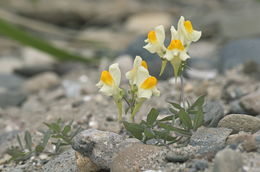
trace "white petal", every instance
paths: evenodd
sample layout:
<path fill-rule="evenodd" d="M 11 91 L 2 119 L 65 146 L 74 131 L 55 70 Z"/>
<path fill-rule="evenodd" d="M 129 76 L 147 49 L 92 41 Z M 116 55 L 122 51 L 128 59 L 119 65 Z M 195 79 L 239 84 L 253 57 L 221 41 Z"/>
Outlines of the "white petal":
<path fill-rule="evenodd" d="M 183 16 L 181 16 L 178 22 L 178 31 L 184 31 L 185 30 L 184 23 L 185 20 Z"/>
<path fill-rule="evenodd" d="M 142 58 L 140 56 L 136 56 L 134 62 L 134 68 L 136 68 L 140 66 L 142 61 Z"/>
<path fill-rule="evenodd" d="M 156 36 L 158 40 L 159 43 L 162 44 L 164 43 L 165 37 L 165 31 L 163 25 L 158 25 L 160 26 L 155 27 Z"/>
<path fill-rule="evenodd" d="M 177 31 L 174 27 L 175 26 L 171 26 L 171 30 L 170 28 L 171 34 L 171 40 L 175 40 L 180 38 L 178 37 L 180 37 L 178 32 Z"/>
<path fill-rule="evenodd" d="M 184 51 L 183 50 L 180 54 L 180 59 L 183 61 L 185 61 L 189 58 L 191 57 Z"/>
<path fill-rule="evenodd" d="M 196 31 L 194 30 L 192 34 L 192 41 L 195 42 L 199 40 L 201 36 L 201 31 Z"/>
<path fill-rule="evenodd" d="M 113 78 L 117 86 L 119 86 L 121 79 L 121 71 L 120 71 L 118 63 L 116 63 L 111 65 L 110 64 L 109 71 L 109 72 Z"/>
<path fill-rule="evenodd" d="M 152 91 L 153 91 L 153 95 L 158 96 L 160 95 L 160 92 L 155 86 Z"/>
<path fill-rule="evenodd" d="M 108 96 L 109 96 L 113 95 L 113 87 L 109 86 L 105 84 L 104 84 L 99 91 L 103 93 Z"/>
<path fill-rule="evenodd" d="M 157 49 L 153 44 L 149 43 L 148 44 L 143 47 L 143 48 L 147 50 L 151 53 L 156 53 Z"/>
<path fill-rule="evenodd" d="M 105 84 L 101 81 L 100 81 L 95 85 L 99 88 L 100 88 Z"/>
<path fill-rule="evenodd" d="M 136 80 L 137 78 L 136 83 L 139 88 L 144 81 L 146 79 L 150 76 L 149 73 L 149 71 L 147 69 L 143 68 L 139 68 L 137 72 L 137 76 Z"/>
<path fill-rule="evenodd" d="M 141 89 L 138 89 L 138 96 L 137 94 L 138 98 L 143 98 L 150 99 L 152 95 L 152 90 L 150 89 L 146 89 L 148 90 L 143 89 L 139 88 Z"/>
<path fill-rule="evenodd" d="M 168 50 L 167 50 L 164 57 L 165 58 L 169 61 L 171 61 L 173 59 L 174 55 L 172 51 Z"/>

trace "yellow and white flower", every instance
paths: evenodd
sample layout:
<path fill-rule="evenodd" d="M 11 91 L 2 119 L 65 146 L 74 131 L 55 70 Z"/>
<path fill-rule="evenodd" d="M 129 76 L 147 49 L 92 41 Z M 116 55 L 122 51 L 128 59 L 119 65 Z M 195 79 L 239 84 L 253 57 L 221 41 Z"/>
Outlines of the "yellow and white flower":
<path fill-rule="evenodd" d="M 147 49 L 148 51 L 152 53 L 156 53 L 161 57 L 162 57 L 164 53 L 166 48 L 165 48 L 164 44 L 165 36 L 165 31 L 163 26 L 162 25 L 158 25 L 160 26 L 155 27 L 155 30 L 151 30 L 148 34 L 147 39 L 144 41 L 147 43 L 143 48 Z"/>
<path fill-rule="evenodd" d="M 187 54 L 187 52 L 186 48 L 185 48 L 183 43 L 183 39 L 182 35 L 179 34 L 173 26 L 171 28 L 171 37 L 172 35 L 171 41 L 168 47 L 167 48 L 165 55 L 163 58 L 168 59 L 166 60 L 170 61 L 174 68 L 174 75 L 177 76 L 179 69 L 180 66 L 182 61 L 186 61 L 186 60 L 191 57 Z"/>
<path fill-rule="evenodd" d="M 181 16 L 178 23 L 178 30 L 179 34 L 181 34 L 184 38 L 184 42 L 185 46 L 190 46 L 188 45 L 192 42 L 195 42 L 199 40 L 201 36 L 201 31 L 194 30 L 191 21 L 187 20 L 185 21 L 184 17 L 182 16 Z"/>
<path fill-rule="evenodd" d="M 152 95 L 158 96 L 160 95 L 160 91 L 156 88 L 157 83 L 157 79 L 154 77 L 149 75 L 149 71 L 144 68 L 140 68 L 137 75 L 136 86 L 137 84 L 137 97 L 141 99 L 143 98 L 146 99 L 150 99 Z"/>
<path fill-rule="evenodd" d="M 121 79 L 121 72 L 117 63 L 110 65 L 109 70 L 110 71 L 102 71 L 101 75 L 100 80 L 96 85 L 96 86 L 101 89 L 99 91 L 107 95 L 108 96 L 117 96 L 119 95 L 121 90 L 119 87 L 119 86 Z"/>
<path fill-rule="evenodd" d="M 144 68 L 144 69 L 148 70 L 148 68 L 147 63 L 143 60 L 142 59 L 140 56 L 136 56 L 136 57 L 133 64 L 133 68 L 129 71 L 126 73 L 126 77 L 129 81 L 130 85 L 132 85 L 136 84 L 137 75 L 140 68 Z"/>

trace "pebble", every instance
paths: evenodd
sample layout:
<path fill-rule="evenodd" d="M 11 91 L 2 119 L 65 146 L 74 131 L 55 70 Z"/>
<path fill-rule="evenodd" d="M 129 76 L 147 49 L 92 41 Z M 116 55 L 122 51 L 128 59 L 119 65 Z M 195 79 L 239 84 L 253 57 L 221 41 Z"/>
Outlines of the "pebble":
<path fill-rule="evenodd" d="M 204 169 L 208 168 L 208 162 L 205 160 L 195 160 L 192 166 L 194 167 L 192 168 L 195 168 L 197 170 L 206 170 Z"/>
<path fill-rule="evenodd" d="M 27 92 L 32 93 L 37 92 L 43 89 L 45 89 L 59 85 L 60 81 L 60 78 L 54 73 L 50 72 L 46 72 L 35 76 L 26 81 L 24 85 L 24 88 Z"/>
<path fill-rule="evenodd" d="M 190 141 L 190 145 L 194 146 L 198 146 L 199 148 L 197 152 L 200 154 L 211 153 L 213 153 L 220 150 L 225 147 L 226 140 L 232 131 L 231 129 L 223 128 L 209 128 L 201 127 L 192 135 Z"/>
<path fill-rule="evenodd" d="M 237 133 L 239 134 L 230 135 L 227 140 L 227 144 L 233 144 L 237 145 L 241 143 L 243 148 L 245 148 L 243 149 L 247 151 L 247 152 L 254 151 L 257 149 L 256 139 L 254 135 L 246 133 Z"/>
<path fill-rule="evenodd" d="M 240 101 L 240 105 L 242 106 L 245 111 L 251 115 L 256 115 L 260 114 L 260 91 L 256 91 L 258 92 L 255 92 L 243 97 Z"/>
<path fill-rule="evenodd" d="M 217 153 L 214 161 L 213 172 L 241 172 L 243 171 L 242 166 L 243 168 L 243 160 L 241 154 L 230 149 L 225 149 Z"/>
<path fill-rule="evenodd" d="M 166 159 L 168 162 L 172 162 L 177 163 L 175 162 L 179 163 L 182 163 L 186 162 L 189 158 L 189 156 L 188 155 L 184 155 L 173 153 L 175 152 L 171 152 L 166 154 Z"/>
<path fill-rule="evenodd" d="M 218 127 L 223 127 L 227 128 L 232 129 L 232 133 L 234 134 L 239 132 L 240 131 L 250 132 L 254 133 L 259 130 L 260 130 L 260 119 L 256 117 L 248 116 L 250 115 L 240 114 L 230 114 L 221 119 L 218 125 Z"/>
<path fill-rule="evenodd" d="M 145 33 L 157 26 L 159 25 L 163 25 L 164 27 L 168 28 L 171 26 L 172 22 L 172 18 L 170 14 L 165 12 L 149 12 L 151 13 L 146 12 L 142 12 L 130 16 L 127 20 L 125 24 L 125 27 L 128 31 L 133 32 L 141 33 Z"/>

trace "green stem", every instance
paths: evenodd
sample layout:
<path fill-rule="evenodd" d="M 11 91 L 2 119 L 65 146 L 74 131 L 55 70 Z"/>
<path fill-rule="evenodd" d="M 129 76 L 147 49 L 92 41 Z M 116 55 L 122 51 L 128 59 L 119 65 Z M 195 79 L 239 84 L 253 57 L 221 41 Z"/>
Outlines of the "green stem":
<path fill-rule="evenodd" d="M 122 121 L 122 103 L 119 98 L 119 100 L 118 100 L 116 99 L 114 100 L 116 105 L 117 105 L 118 113 L 118 121 Z"/>
<path fill-rule="evenodd" d="M 134 122 L 134 118 L 136 114 L 140 109 L 144 101 L 144 100 L 139 101 L 141 102 L 136 103 L 133 110 L 131 114 L 131 121 Z"/>
<path fill-rule="evenodd" d="M 185 108 L 184 95 L 184 87 L 183 76 L 181 73 L 180 76 L 181 87 L 180 100 L 180 106 L 182 103 L 184 110 Z"/>

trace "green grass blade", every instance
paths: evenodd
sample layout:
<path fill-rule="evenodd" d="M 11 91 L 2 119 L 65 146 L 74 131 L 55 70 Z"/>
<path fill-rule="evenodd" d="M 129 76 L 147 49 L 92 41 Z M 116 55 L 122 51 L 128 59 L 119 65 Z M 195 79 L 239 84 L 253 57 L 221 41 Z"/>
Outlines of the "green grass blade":
<path fill-rule="evenodd" d="M 78 55 L 72 54 L 68 52 L 54 46 L 49 43 L 48 42 L 34 36 L 20 29 L 4 20 L 0 18 L 0 34 L 3 35 L 7 36 L 7 37 L 16 41 L 20 43 L 34 48 L 49 54 L 59 60 L 74 60 L 81 61 L 89 63 L 94 61 L 93 59 L 89 59 L 82 57 Z"/>

